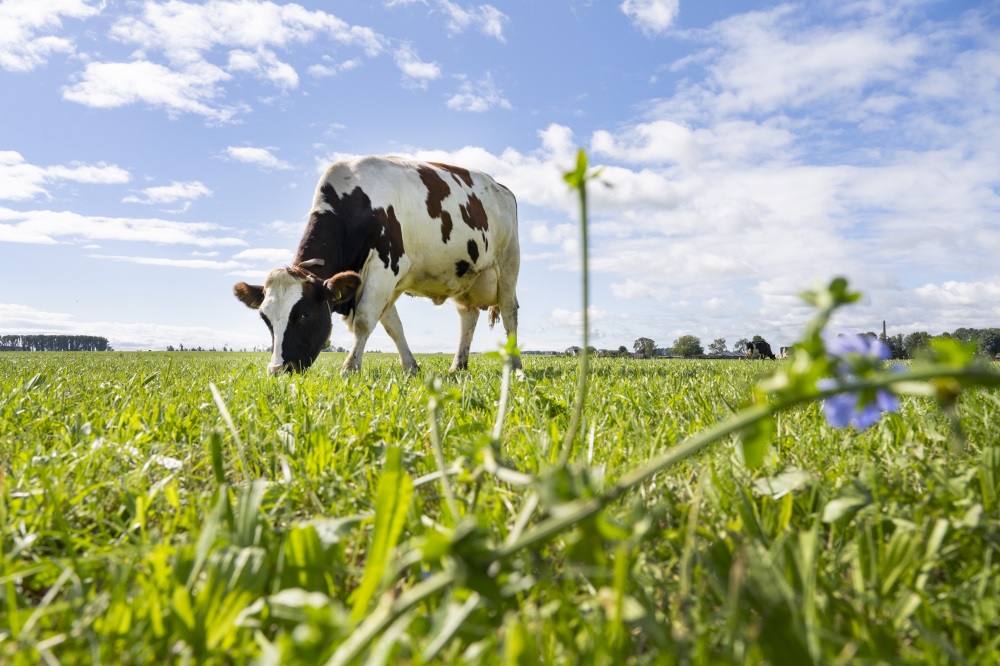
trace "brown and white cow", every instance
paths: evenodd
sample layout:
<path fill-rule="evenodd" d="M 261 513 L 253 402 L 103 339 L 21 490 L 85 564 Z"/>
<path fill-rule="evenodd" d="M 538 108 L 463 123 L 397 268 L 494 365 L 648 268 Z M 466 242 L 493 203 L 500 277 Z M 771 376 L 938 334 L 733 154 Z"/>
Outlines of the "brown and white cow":
<path fill-rule="evenodd" d="M 360 369 L 366 342 L 378 321 L 395 343 L 403 369 L 412 372 L 418 367 L 405 339 L 395 303 L 401 294 L 429 297 L 437 305 L 450 298 L 456 303 L 460 319 L 460 341 L 451 370 L 467 368 L 469 351 L 480 309 L 489 309 L 490 327 L 501 317 L 507 335 L 516 335 L 518 303 L 515 291 L 520 261 L 515 196 L 485 173 L 444 164 L 374 156 L 341 161 L 330 166 L 319 180 L 308 222 L 291 267 L 272 270 L 260 287 L 240 282 L 233 287 L 236 297 L 250 308 L 258 309 L 272 336 L 272 357 L 267 370 L 302 372 L 313 363 L 330 338 L 332 312 L 340 313 L 354 336 L 354 345 L 343 364 L 342 373 Z"/>

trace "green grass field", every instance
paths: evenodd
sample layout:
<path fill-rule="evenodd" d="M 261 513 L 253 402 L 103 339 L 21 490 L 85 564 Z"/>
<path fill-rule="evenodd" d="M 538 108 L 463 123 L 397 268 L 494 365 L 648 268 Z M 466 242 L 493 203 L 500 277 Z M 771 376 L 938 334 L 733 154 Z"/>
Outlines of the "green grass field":
<path fill-rule="evenodd" d="M 403 376 L 393 355 L 366 354 L 363 372 L 343 380 L 338 374 L 342 355 L 326 353 L 305 376 L 265 377 L 263 353 L 7 353 L 0 356 L 0 664 L 136 664 L 501 663 L 505 664 L 820 663 L 1000 664 L 1000 391 L 974 388 L 962 394 L 954 423 L 930 398 L 903 397 L 901 409 L 863 432 L 828 427 L 815 401 L 780 413 L 761 469 L 748 471 L 734 435 L 627 490 L 601 510 L 592 503 L 625 475 L 747 404 L 758 381 L 781 365 L 773 362 L 593 359 L 586 412 L 567 467 L 556 465 L 576 391 L 576 360 L 526 356 L 524 376 L 513 380 L 500 439 L 493 440 L 503 373 L 500 359 L 476 356 L 468 372 L 448 377 L 449 356 L 420 356 L 421 376 Z"/>

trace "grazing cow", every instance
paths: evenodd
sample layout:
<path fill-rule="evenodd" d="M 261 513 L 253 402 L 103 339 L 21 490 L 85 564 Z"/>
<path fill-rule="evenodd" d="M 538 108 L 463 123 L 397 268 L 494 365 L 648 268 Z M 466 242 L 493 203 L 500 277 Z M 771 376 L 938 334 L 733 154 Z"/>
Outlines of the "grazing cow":
<path fill-rule="evenodd" d="M 766 341 L 753 341 L 746 344 L 746 359 L 757 358 L 768 358 L 773 360 L 775 357 L 769 345 Z"/>
<path fill-rule="evenodd" d="M 792 352 L 793 347 L 785 346 L 780 347 L 780 348 L 778 357 L 784 359 L 789 357 Z"/>
<path fill-rule="evenodd" d="M 467 369 L 469 349 L 481 309 L 489 309 L 490 327 L 501 317 L 506 334 L 516 336 L 518 303 L 515 292 L 520 262 L 515 196 L 485 173 L 443 164 L 421 162 L 395 157 L 364 157 L 332 164 L 319 180 L 307 226 L 290 267 L 272 270 L 260 287 L 240 282 L 233 287 L 236 297 L 250 308 L 258 309 L 272 336 L 271 373 L 303 371 L 313 363 L 330 338 L 332 312 L 341 313 L 355 341 L 343 365 L 342 373 L 360 369 L 365 345 L 378 321 L 396 344 L 403 369 L 413 373 L 418 367 L 405 339 L 395 302 L 402 293 L 429 298 L 437 305 L 450 298 L 456 303 L 460 319 L 460 341 L 450 370 Z"/>

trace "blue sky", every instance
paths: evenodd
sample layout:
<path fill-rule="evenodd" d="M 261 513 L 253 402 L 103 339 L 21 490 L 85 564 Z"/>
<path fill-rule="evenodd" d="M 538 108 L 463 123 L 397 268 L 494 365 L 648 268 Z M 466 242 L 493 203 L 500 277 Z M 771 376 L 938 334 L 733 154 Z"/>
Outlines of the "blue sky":
<path fill-rule="evenodd" d="M 592 340 L 600 348 L 617 348 L 645 335 L 664 347 L 685 333 L 709 341 L 762 335 L 777 347 L 794 341 L 809 313 L 795 294 L 817 281 L 845 274 L 866 298 L 837 322 L 844 328 L 900 333 L 1000 325 L 1000 2 L 872 0 L 795 3 L 670 0 L 518 0 L 493 4 L 444 0 L 378 0 L 346 2 L 3 0 L 0 4 L 0 262 L 6 287 L 0 295 L 0 333 L 73 333 L 105 335 L 117 349 L 161 349 L 170 344 L 247 348 L 269 344 L 265 326 L 230 293 L 235 281 L 254 281 L 290 260 L 304 226 L 315 183 L 325 164 L 347 155 L 400 154 L 484 169 L 518 195 L 522 262 L 519 285 L 521 344 L 526 349 L 563 349 L 579 341 L 580 303 L 576 202 L 560 178 L 581 146 L 604 171 L 591 192 Z M 454 352 L 459 325 L 453 307 L 403 297 L 399 311 L 413 350 Z M 501 334 L 481 323 L 473 350 L 494 350 Z M 349 347 L 348 330 L 336 320 L 332 342 Z M 380 329 L 368 349 L 394 349 Z"/>

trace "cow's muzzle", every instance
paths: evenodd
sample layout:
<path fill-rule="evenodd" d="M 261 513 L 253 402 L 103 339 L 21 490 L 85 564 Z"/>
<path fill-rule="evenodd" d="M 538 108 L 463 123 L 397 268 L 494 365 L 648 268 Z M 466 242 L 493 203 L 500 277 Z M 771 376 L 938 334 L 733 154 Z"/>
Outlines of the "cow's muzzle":
<path fill-rule="evenodd" d="M 293 373 L 297 374 L 302 372 L 301 364 L 291 361 L 286 361 L 281 364 L 268 364 L 267 369 L 271 375 L 276 375 L 283 372 L 292 374 Z"/>

